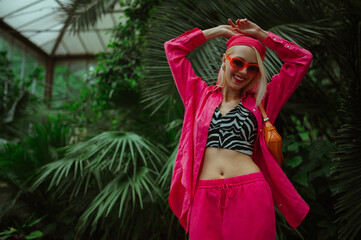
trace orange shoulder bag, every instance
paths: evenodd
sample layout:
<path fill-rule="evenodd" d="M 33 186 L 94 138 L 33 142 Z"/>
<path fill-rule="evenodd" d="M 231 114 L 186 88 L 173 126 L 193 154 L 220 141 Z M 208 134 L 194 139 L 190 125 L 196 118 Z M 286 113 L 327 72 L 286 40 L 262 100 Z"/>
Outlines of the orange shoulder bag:
<path fill-rule="evenodd" d="M 279 134 L 276 129 L 276 127 L 271 124 L 262 104 L 261 102 L 259 106 L 259 107 L 261 111 L 263 119 L 265 123 L 263 130 L 263 135 L 264 133 L 265 140 L 267 147 L 270 152 L 274 157 L 280 166 L 284 160 L 282 152 L 282 138 Z"/>

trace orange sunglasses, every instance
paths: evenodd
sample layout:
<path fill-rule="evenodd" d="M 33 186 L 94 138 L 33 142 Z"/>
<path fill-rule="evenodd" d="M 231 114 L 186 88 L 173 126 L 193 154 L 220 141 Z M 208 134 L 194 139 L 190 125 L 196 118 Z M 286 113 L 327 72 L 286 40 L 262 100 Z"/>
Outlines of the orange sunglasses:
<path fill-rule="evenodd" d="M 257 64 L 246 64 L 245 61 L 240 58 L 236 57 L 235 58 L 231 58 L 227 53 L 226 56 L 226 57 L 229 61 L 233 69 L 237 70 L 241 70 L 245 67 L 247 68 L 247 72 L 251 75 L 256 75 L 260 73 L 260 70 Z"/>

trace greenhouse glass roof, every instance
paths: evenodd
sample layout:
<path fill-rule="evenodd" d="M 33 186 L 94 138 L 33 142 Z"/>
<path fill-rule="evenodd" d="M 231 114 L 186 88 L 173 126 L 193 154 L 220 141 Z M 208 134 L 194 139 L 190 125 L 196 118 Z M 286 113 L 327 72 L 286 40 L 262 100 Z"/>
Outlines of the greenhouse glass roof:
<path fill-rule="evenodd" d="M 109 41 L 111 29 L 115 28 L 121 20 L 122 13 L 120 6 L 116 6 L 113 11 L 106 14 L 97 22 L 95 26 L 86 31 L 82 31 L 75 34 L 70 32 L 70 28 L 67 24 L 68 17 L 65 12 L 61 10 L 62 5 L 71 2 L 70 0 L 0 0 L 0 20 L 1 28 L 12 36 L 19 36 L 29 40 L 33 44 L 38 47 L 39 51 L 48 56 L 56 57 L 61 56 L 75 56 L 79 57 L 83 56 L 92 55 L 97 52 L 107 50 L 106 46 Z"/>

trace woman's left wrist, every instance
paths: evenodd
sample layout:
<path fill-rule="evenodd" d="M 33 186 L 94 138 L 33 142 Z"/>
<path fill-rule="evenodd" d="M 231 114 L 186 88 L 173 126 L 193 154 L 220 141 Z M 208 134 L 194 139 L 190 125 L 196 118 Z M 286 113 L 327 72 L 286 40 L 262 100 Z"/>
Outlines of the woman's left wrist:
<path fill-rule="evenodd" d="M 268 32 L 262 29 L 259 29 L 257 32 L 256 38 L 261 41 L 264 41 L 268 36 Z"/>

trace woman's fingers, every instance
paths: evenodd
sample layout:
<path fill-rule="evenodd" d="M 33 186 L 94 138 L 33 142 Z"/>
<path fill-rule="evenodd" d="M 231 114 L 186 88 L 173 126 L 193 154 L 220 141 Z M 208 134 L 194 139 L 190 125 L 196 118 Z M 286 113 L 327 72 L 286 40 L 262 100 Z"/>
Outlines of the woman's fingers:
<path fill-rule="evenodd" d="M 236 36 L 240 36 L 244 35 L 238 28 L 236 25 L 235 28 L 230 25 L 224 25 L 224 27 L 227 31 L 226 35 L 228 35 L 225 37 L 231 38 L 229 37 Z"/>
<path fill-rule="evenodd" d="M 230 19 L 228 19 L 229 24 L 233 27 L 231 28 L 233 28 L 238 31 L 242 29 L 245 25 L 246 24 L 248 23 L 248 19 L 246 18 L 242 19 L 237 19 L 234 24 L 233 21 Z"/>
<path fill-rule="evenodd" d="M 248 20 L 246 18 L 244 19 L 240 19 L 242 20 L 238 19 L 236 22 L 236 23 L 239 28 L 242 28 L 247 22 L 248 24 Z"/>
<path fill-rule="evenodd" d="M 233 27 L 231 28 L 236 28 L 237 27 L 233 22 L 231 19 L 228 19 L 229 24 Z"/>
<path fill-rule="evenodd" d="M 237 27 L 232 29 L 238 33 L 243 34 L 241 30 Z"/>
<path fill-rule="evenodd" d="M 250 27 L 249 24 L 250 23 L 247 18 L 243 18 L 245 19 L 237 19 L 235 22 L 235 23 L 230 19 L 228 19 L 228 21 L 233 30 L 234 31 L 238 34 L 236 35 L 248 35 L 249 27 Z"/>
<path fill-rule="evenodd" d="M 244 35 L 241 30 L 239 26 L 238 27 L 238 22 L 241 20 L 237 19 L 236 21 L 236 25 L 237 24 L 236 26 L 231 19 L 228 19 L 229 24 L 230 24 L 234 31 L 235 31 L 241 35 Z"/>

